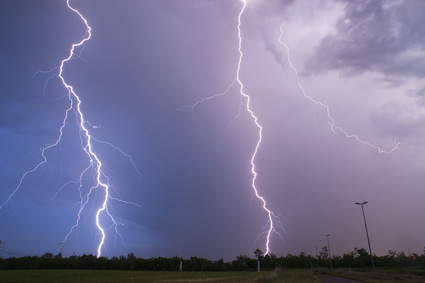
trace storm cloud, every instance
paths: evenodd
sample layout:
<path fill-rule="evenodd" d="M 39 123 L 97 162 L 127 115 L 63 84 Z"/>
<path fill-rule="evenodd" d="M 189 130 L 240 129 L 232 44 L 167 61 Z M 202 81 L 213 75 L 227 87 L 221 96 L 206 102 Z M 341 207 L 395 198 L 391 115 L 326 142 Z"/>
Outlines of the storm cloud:
<path fill-rule="evenodd" d="M 257 175 L 256 185 L 272 211 L 279 216 L 283 227 L 271 240 L 271 252 L 282 255 L 313 251 L 327 244 L 324 234 L 330 233 L 333 254 L 339 255 L 367 245 L 361 209 L 353 203 L 367 201 L 366 212 L 373 251 L 381 256 L 389 250 L 421 252 L 425 245 L 424 206 L 424 99 L 424 24 L 425 2 L 418 0 L 390 1 L 281 1 L 249 0 L 241 18 L 242 58 L 240 76 L 252 110 L 263 128 L 262 141 L 255 159 Z M 82 13 L 92 28 L 93 37 L 64 68 L 64 76 L 81 98 L 81 107 L 95 140 L 109 142 L 131 156 L 141 175 L 137 173 L 127 156 L 105 143 L 95 141 L 93 147 L 101 159 L 111 187 L 110 212 L 116 217 L 121 237 L 109 228 L 103 255 L 110 257 L 133 252 L 139 257 L 176 256 L 194 256 L 230 260 L 241 254 L 252 256 L 256 248 L 265 249 L 267 216 L 252 188 L 251 160 L 260 132 L 246 109 L 246 103 L 235 80 L 239 57 L 237 24 L 243 1 L 194 0 L 176 1 L 164 0 L 134 1 L 72 0 L 71 4 Z M 0 203 L 5 201 L 24 173 L 41 161 L 40 148 L 55 141 L 68 106 L 67 93 L 57 76 L 57 66 L 69 53 L 70 46 L 85 36 L 82 20 L 66 7 L 66 1 L 0 1 L 1 66 L 0 93 Z M 40 255 L 46 252 L 56 253 L 69 228 L 74 225 L 80 196 L 75 182 L 87 165 L 73 111 L 58 146 L 47 153 L 48 162 L 24 180 L 20 189 L 0 212 L 0 239 L 5 243 L 3 256 Z M 63 249 L 64 255 L 96 253 L 100 233 L 94 224 L 95 208 L 85 211 L 78 229 L 72 233 Z M 386 151 L 400 143 L 396 151 L 386 154 L 331 129 L 329 114 L 337 126 Z M 297 72 L 289 65 L 287 49 L 278 40 L 288 45 L 290 60 Z M 115 200 L 136 202 L 140 207 Z M 303 92 L 329 109 L 305 97 Z"/>

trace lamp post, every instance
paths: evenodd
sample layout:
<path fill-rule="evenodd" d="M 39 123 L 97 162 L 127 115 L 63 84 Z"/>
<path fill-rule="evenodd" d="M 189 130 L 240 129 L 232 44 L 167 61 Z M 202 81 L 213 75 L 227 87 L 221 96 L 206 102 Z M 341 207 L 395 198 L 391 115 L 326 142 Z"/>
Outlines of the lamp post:
<path fill-rule="evenodd" d="M 328 250 L 329 257 L 330 263 L 330 267 L 332 271 L 332 263 L 331 258 L 330 243 L 329 238 L 330 234 L 325 234 L 326 238 L 327 236 Z"/>
<path fill-rule="evenodd" d="M 368 202 L 365 201 L 361 203 L 357 202 L 354 204 L 361 206 L 364 220 L 365 227 L 367 238 L 369 250 L 370 253 L 372 266 L 374 274 L 376 274 L 374 265 L 372 252 L 371 247 L 370 241 L 368 233 L 367 225 L 365 215 L 364 209 L 364 205 L 368 203 Z"/>

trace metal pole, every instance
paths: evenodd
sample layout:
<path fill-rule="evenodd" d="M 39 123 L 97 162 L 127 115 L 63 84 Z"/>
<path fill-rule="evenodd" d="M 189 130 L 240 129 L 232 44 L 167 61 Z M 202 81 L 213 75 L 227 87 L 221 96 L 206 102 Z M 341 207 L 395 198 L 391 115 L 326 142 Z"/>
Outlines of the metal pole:
<path fill-rule="evenodd" d="M 370 241 L 368 233 L 367 225 L 366 220 L 364 209 L 364 205 L 368 203 L 368 202 L 364 201 L 366 202 L 360 203 L 356 203 L 354 204 L 361 205 L 364 221 L 365 227 L 367 238 L 369 250 L 371 258 L 372 267 L 373 269 L 373 273 L 376 274 L 374 264 L 372 252 L 371 247 Z"/>
<path fill-rule="evenodd" d="M 313 269 L 312 256 L 312 252 L 311 249 L 309 254 L 310 264 L 310 268 Z"/>
<path fill-rule="evenodd" d="M 317 245 L 315 246 L 316 250 L 316 254 L 317 264 L 317 268 L 319 268 L 319 263 L 318 250 L 318 246 Z"/>
<path fill-rule="evenodd" d="M 332 263 L 331 258 L 330 243 L 329 238 L 330 234 L 325 234 L 325 235 L 327 238 L 328 246 L 328 250 L 330 265 L 331 271 L 332 269 Z"/>

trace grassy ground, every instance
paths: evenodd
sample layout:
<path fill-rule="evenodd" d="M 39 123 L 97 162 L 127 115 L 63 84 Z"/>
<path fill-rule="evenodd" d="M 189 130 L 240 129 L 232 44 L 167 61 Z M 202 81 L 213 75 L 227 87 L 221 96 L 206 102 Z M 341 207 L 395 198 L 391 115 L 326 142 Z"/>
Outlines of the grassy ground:
<path fill-rule="evenodd" d="M 375 275 L 372 270 L 356 269 L 339 269 L 331 271 L 329 270 L 323 270 L 317 273 L 335 276 L 347 278 L 367 283 L 395 282 L 400 283 L 404 283 L 425 282 L 425 269 L 412 268 L 408 269 L 377 269 Z"/>
<path fill-rule="evenodd" d="M 260 280 L 256 282 L 267 282 L 276 283 L 280 282 L 295 283 L 322 283 L 323 281 L 321 278 L 320 274 L 314 272 L 309 269 L 276 269 L 270 277 L 263 281 Z"/>
<path fill-rule="evenodd" d="M 182 282 L 251 282 L 255 283 L 266 282 L 274 282 L 321 283 L 320 275 L 316 275 L 309 270 L 286 270 L 281 269 L 271 272 L 181 272 L 151 271 L 109 271 L 87 270 L 0 270 L 0 282 L 4 283 L 13 282 L 54 282 L 62 283 L 75 282 L 83 283 L 86 282 Z"/>

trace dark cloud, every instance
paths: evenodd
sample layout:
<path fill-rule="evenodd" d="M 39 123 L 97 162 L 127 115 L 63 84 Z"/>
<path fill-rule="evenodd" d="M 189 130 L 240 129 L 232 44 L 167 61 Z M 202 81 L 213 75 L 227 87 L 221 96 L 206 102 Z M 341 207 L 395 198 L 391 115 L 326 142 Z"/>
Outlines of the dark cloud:
<path fill-rule="evenodd" d="M 253 249 L 265 247 L 264 228 L 268 218 L 252 189 L 251 159 L 258 139 L 258 129 L 241 100 L 239 85 L 234 84 L 226 94 L 191 107 L 198 101 L 224 91 L 235 80 L 238 58 L 237 17 L 243 3 L 239 0 L 132 1 L 72 0 L 93 28 L 93 35 L 78 58 L 66 64 L 64 75 L 80 96 L 85 117 L 94 127 L 89 129 L 97 140 L 110 142 L 132 156 L 141 176 L 134 169 L 127 156 L 105 143 L 92 143 L 108 175 L 113 197 L 138 203 L 140 207 L 110 199 L 110 211 L 122 225 L 118 226 L 124 242 L 109 228 L 103 255 L 111 257 L 132 252 L 141 257 L 171 256 L 200 256 L 230 260 L 241 254 L 252 256 Z M 418 85 L 407 85 L 402 76 L 419 76 L 423 60 L 415 60 L 416 67 L 405 74 L 411 56 L 403 57 L 406 51 L 421 50 L 421 16 L 422 2 L 382 2 L 346 2 L 345 17 L 338 21 L 337 35 L 327 37 L 318 48 L 319 60 L 314 62 L 316 72 L 339 69 L 355 72 L 370 70 L 385 73 L 384 82 L 395 99 L 372 100 L 361 95 L 373 92 L 377 78 L 366 74 L 362 78 L 372 90 L 357 88 L 356 81 L 339 81 L 337 76 L 300 77 L 311 97 L 328 97 L 337 125 L 352 125 L 372 142 L 392 143 L 393 134 L 405 136 L 417 133 L 415 147 L 404 144 L 393 155 L 385 155 L 329 129 L 326 109 L 303 97 L 295 74 L 288 64 L 286 50 L 278 42 L 280 20 L 288 19 L 286 39 L 297 38 L 291 44 L 297 66 L 303 66 L 312 52 L 309 43 L 318 37 L 311 23 L 327 25 L 321 18 L 335 2 L 329 1 L 300 3 L 293 1 L 248 0 L 248 6 L 242 18 L 243 56 L 241 77 L 252 108 L 263 128 L 263 138 L 256 157 L 257 187 L 276 215 L 280 215 L 285 230 L 284 239 L 272 238 L 272 251 L 279 255 L 299 253 L 325 245 L 324 233 L 331 233 L 334 252 L 340 254 L 366 245 L 360 211 L 353 202 L 367 200 L 371 232 L 376 253 L 382 255 L 389 249 L 406 250 L 408 244 L 414 252 L 421 251 L 416 242 L 402 243 L 406 232 L 423 239 L 424 189 L 423 156 L 410 148 L 424 148 L 418 130 L 425 122 L 417 112 L 406 113 L 421 104 L 424 90 Z M 84 35 L 81 22 L 66 6 L 66 1 L 46 0 L 23 5 L 24 1 L 1 1 L 1 34 L 11 46 L 0 45 L 1 72 L 0 89 L 0 139 L 3 146 L 0 153 L 0 201 L 4 201 L 25 172 L 41 160 L 39 148 L 56 140 L 68 101 L 62 98 L 66 91 L 55 76 L 44 89 L 49 74 L 40 74 L 32 78 L 35 71 L 52 69 L 68 54 L 70 45 Z M 11 202 L 0 213 L 0 239 L 5 242 L 5 248 L 17 255 L 51 252 L 55 253 L 66 232 L 75 222 L 79 198 L 78 187 L 73 184 L 67 185 L 54 197 L 59 188 L 68 181 L 77 179 L 89 161 L 80 148 L 81 142 L 73 111 L 61 144 L 47 153 L 48 162 L 27 178 Z M 102 194 L 99 190 L 82 219 L 77 233 L 72 234 L 64 249 L 64 255 L 96 253 L 99 237 L 93 217 Z M 405 98 L 405 90 L 412 90 L 406 105 L 397 104 Z M 389 219 L 398 219 L 402 224 L 387 225 Z M 84 182 L 89 183 L 93 179 L 86 174 Z M 7 27 L 16 25 L 17 33 Z M 403 94 L 396 92 L 403 86 Z"/>
<path fill-rule="evenodd" d="M 255 9 L 255 13 L 263 17 L 269 17 L 267 18 L 278 16 L 278 17 L 282 15 L 295 1 L 296 0 L 271 0 L 267 1 L 259 1 L 259 3 L 254 3 Z"/>
<path fill-rule="evenodd" d="M 392 1 L 345 1 L 345 15 L 338 20 L 336 28 L 336 34 L 326 36 L 320 44 L 310 66 L 314 73 L 329 70 L 341 70 L 347 73 L 361 73 L 366 71 L 379 72 L 386 76 L 405 77 L 422 77 L 425 73 L 425 63 L 419 59 L 425 49 L 424 44 L 425 30 L 421 27 L 425 26 L 425 2 L 418 0 Z"/>

